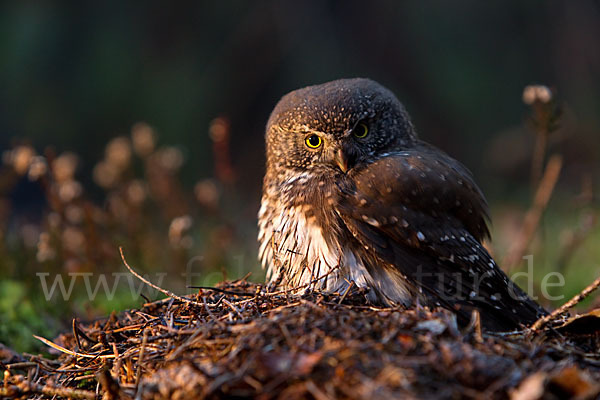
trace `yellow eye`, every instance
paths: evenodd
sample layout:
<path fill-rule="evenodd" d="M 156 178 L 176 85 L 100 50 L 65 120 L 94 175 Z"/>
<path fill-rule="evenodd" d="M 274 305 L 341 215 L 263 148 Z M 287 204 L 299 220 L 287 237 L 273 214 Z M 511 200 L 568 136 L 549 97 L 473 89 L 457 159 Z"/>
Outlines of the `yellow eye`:
<path fill-rule="evenodd" d="M 312 149 L 314 149 L 318 148 L 322 145 L 323 141 L 321 137 L 315 134 L 313 134 L 306 137 L 305 142 L 308 147 Z"/>
<path fill-rule="evenodd" d="M 364 123 L 360 123 L 354 128 L 353 132 L 354 136 L 358 138 L 365 138 L 367 135 L 369 131 L 368 126 Z"/>

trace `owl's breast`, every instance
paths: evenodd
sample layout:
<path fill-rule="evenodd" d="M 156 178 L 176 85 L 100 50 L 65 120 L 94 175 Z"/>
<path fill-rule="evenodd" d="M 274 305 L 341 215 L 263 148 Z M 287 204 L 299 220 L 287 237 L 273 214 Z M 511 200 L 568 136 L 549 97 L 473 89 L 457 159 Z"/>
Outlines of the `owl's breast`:
<path fill-rule="evenodd" d="M 275 190 L 265 189 L 259 214 L 259 257 L 263 267 L 267 270 L 267 278 L 269 282 L 283 288 L 294 288 L 303 287 L 334 292 L 343 292 L 352 281 L 356 286 L 368 289 L 371 300 L 382 300 L 386 303 L 409 304 L 411 296 L 409 292 L 388 270 L 376 265 L 373 259 L 365 256 L 364 248 L 360 247 L 336 211 L 337 185 L 318 184 L 304 185 L 300 188 L 279 187 Z"/>
<path fill-rule="evenodd" d="M 316 210 L 310 204 L 286 204 L 280 199 L 264 199 L 259 214 L 259 257 L 262 263 L 263 267 L 267 269 L 267 277 L 272 282 L 279 281 L 280 286 L 289 287 L 309 286 L 313 288 L 328 290 L 337 290 L 340 283 L 342 264 L 347 262 L 342 244 L 335 240 L 323 226 L 319 218 L 323 218 L 324 210 Z"/>

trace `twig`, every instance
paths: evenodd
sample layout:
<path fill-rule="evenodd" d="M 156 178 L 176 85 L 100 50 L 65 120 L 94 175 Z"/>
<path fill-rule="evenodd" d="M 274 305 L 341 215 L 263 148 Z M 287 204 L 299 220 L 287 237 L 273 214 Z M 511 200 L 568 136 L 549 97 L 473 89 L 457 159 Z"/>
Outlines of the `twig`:
<path fill-rule="evenodd" d="M 536 139 L 535 143 L 532 157 L 531 174 L 531 184 L 532 190 L 539 184 L 542 173 L 548 138 L 548 132 L 544 129 L 536 130 Z"/>
<path fill-rule="evenodd" d="M 77 340 L 79 345 L 80 345 L 79 338 L 79 336 L 83 337 L 85 340 L 91 343 L 98 343 L 98 341 L 91 338 L 84 332 L 76 321 L 77 320 L 73 319 L 73 328 L 77 333 Z"/>
<path fill-rule="evenodd" d="M 195 328 L 193 332 L 188 339 L 179 346 L 169 355 L 165 357 L 165 361 L 171 361 L 177 358 L 183 352 L 188 349 L 189 346 L 201 335 L 206 334 L 204 329 Z M 182 332 L 178 330 L 177 334 L 181 334 Z"/>
<path fill-rule="evenodd" d="M 222 300 L 224 304 L 225 304 L 230 308 L 242 319 L 244 318 L 240 311 L 230 302 L 227 299 L 223 298 Z"/>
<path fill-rule="evenodd" d="M 118 399 L 121 391 L 119 384 L 110 374 L 106 366 L 100 370 L 95 376 L 96 379 L 101 386 L 104 391 L 103 399 L 109 400 L 113 400 Z M 91 378 L 91 375 L 86 377 Z"/>
<path fill-rule="evenodd" d="M 270 297 L 289 293 L 306 288 L 322 279 L 326 277 L 341 267 L 339 263 L 336 267 L 330 269 L 329 271 L 322 275 L 305 284 L 298 286 L 288 288 L 275 292 L 270 292 L 262 294 L 261 295 L 266 297 Z"/>
<path fill-rule="evenodd" d="M 61 352 L 74 356 L 86 358 L 98 358 L 102 359 L 115 358 L 115 354 L 104 355 L 100 355 L 88 354 L 72 351 L 52 342 L 49 340 L 39 336 L 33 334 L 33 337 L 41 341 L 45 344 Z"/>
<path fill-rule="evenodd" d="M 227 290 L 214 287 L 204 286 L 187 286 L 187 288 L 189 288 L 207 290 L 215 291 L 220 293 L 232 295 L 249 297 L 253 297 L 256 295 L 255 293 L 241 292 Z"/>
<path fill-rule="evenodd" d="M 115 356 L 115 361 L 112 368 L 113 368 L 112 376 L 116 379 L 118 380 L 119 373 L 122 363 L 122 358 L 119 357 L 119 353 L 116 342 L 112 342 L 113 352 Z"/>
<path fill-rule="evenodd" d="M 57 397 L 75 399 L 95 400 L 96 396 L 95 393 L 87 390 L 73 389 L 65 387 L 59 387 L 47 385 L 43 385 L 27 381 L 25 383 L 25 387 L 14 385 L 5 385 L 4 387 L 0 387 L 0 398 L 17 398 L 36 393 L 51 397 Z"/>
<path fill-rule="evenodd" d="M 524 89 L 523 96 L 523 100 L 527 105 L 531 106 L 532 111 L 531 120 L 535 133 L 536 139 L 532 155 L 531 176 L 532 189 L 536 188 L 542 173 L 546 151 L 550 134 L 558 128 L 559 119 L 562 113 L 562 108 L 558 106 L 555 100 L 551 89 L 542 85 L 529 85 Z"/>
<path fill-rule="evenodd" d="M 78 350 L 82 349 L 81 342 L 80 342 L 76 327 L 76 321 L 73 317 L 72 322 L 72 327 L 73 335 L 76 341 L 77 345 L 77 350 Z"/>
<path fill-rule="evenodd" d="M 2 368 L 6 368 L 8 370 L 19 369 L 23 369 L 34 368 L 38 366 L 38 363 L 34 362 L 15 362 L 17 363 L 7 364 L 2 364 Z"/>
<path fill-rule="evenodd" d="M 127 269 L 136 277 L 144 283 L 149 286 L 171 298 L 181 301 L 188 304 L 192 304 L 204 308 L 205 304 L 177 295 L 172 292 L 162 288 L 154 284 L 138 274 L 128 264 L 124 255 L 123 248 L 119 247 L 120 254 L 123 262 Z"/>
<path fill-rule="evenodd" d="M 468 326 L 466 332 L 473 331 L 475 340 L 479 343 L 483 343 L 482 329 L 481 324 L 481 318 L 479 310 L 474 309 L 471 314 L 471 318 Z"/>
<path fill-rule="evenodd" d="M 252 271 L 250 271 L 247 273 L 242 277 L 238 279 L 231 281 L 231 283 L 237 283 L 247 281 L 248 278 L 252 275 Z"/>
<path fill-rule="evenodd" d="M 510 271 L 519 264 L 529 245 L 539 225 L 543 213 L 547 206 L 559 176 L 562 166 L 562 157 L 559 155 L 553 155 L 549 160 L 540 183 L 536 191 L 533 204 L 526 214 L 521 229 L 517 238 L 509 250 L 503 264 L 506 270 Z"/>
<path fill-rule="evenodd" d="M 354 285 L 355 284 L 354 280 L 351 280 L 348 286 L 344 292 L 338 303 L 339 304 L 341 304 L 345 299 L 348 294 Z"/>
<path fill-rule="evenodd" d="M 148 339 L 148 330 L 144 328 L 141 347 L 138 356 L 138 362 L 135 381 L 136 389 L 136 398 L 139 393 L 140 387 L 139 385 L 142 373 L 142 371 L 143 359 Z"/>
<path fill-rule="evenodd" d="M 543 326 L 579 303 L 587 297 L 587 296 L 600 287 L 600 277 L 599 277 L 578 294 L 572 298 L 560 307 L 549 314 L 540 318 L 531 326 L 531 330 L 534 331 L 539 330 Z"/>
<path fill-rule="evenodd" d="M 223 329 L 227 326 L 215 316 L 211 311 L 207 304 L 206 299 L 204 296 L 203 299 L 205 305 L 205 309 L 210 318 L 218 325 Z"/>

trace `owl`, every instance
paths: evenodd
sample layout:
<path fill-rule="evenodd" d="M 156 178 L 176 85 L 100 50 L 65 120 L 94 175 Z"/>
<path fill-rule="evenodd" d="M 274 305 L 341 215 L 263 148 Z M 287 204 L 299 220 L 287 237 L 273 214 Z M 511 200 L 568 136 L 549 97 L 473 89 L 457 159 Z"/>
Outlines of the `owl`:
<path fill-rule="evenodd" d="M 258 222 L 259 258 L 271 284 L 277 287 L 343 293 L 352 286 L 363 288 L 369 300 L 376 304 L 410 307 L 418 304 L 449 309 L 455 312 L 459 321 L 466 323 L 477 309 L 484 329 L 501 331 L 517 329 L 532 323 L 547 312 L 514 284 L 498 266 L 481 243 L 489 237 L 487 203 L 467 168 L 440 150 L 420 140 L 406 110 L 392 92 L 372 80 L 356 78 L 338 80 L 293 91 L 282 98 L 273 110 L 266 127 L 266 170 Z"/>

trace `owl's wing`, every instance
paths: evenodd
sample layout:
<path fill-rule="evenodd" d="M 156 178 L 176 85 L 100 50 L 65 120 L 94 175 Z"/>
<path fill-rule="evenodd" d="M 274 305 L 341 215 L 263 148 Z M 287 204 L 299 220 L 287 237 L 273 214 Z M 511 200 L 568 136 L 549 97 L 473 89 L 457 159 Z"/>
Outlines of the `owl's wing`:
<path fill-rule="evenodd" d="M 424 144 L 414 150 L 395 153 L 385 156 L 363 168 L 352 171 L 348 179 L 341 183 L 341 195 L 337 205 L 337 212 L 360 244 L 359 256 L 385 268 L 394 268 L 420 289 L 427 298 L 438 304 L 455 309 L 460 316 L 468 320 L 473 308 L 479 309 L 483 323 L 490 329 L 506 330 L 532 323 L 545 311 L 510 280 L 496 264 L 481 243 L 489 234 L 487 226 L 488 214 L 486 201 L 466 168 L 440 151 Z"/>

